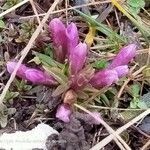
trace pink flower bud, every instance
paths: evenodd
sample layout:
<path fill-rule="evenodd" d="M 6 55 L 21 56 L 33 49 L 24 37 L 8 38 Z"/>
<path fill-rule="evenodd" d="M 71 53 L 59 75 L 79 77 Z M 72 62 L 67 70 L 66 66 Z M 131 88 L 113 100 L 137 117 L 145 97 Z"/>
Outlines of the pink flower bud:
<path fill-rule="evenodd" d="M 18 70 L 16 74 L 16 76 L 17 76 L 25 80 L 27 80 L 35 84 L 53 85 L 56 85 L 57 83 L 57 82 L 53 77 L 48 75 L 40 70 L 36 69 L 34 69 L 24 66 L 26 65 L 21 64 L 21 65 Z M 13 72 L 17 64 L 17 62 L 10 61 L 8 62 L 7 63 L 7 69 L 10 74 Z"/>
<path fill-rule="evenodd" d="M 57 108 L 56 117 L 57 118 L 61 120 L 66 123 L 68 123 L 70 120 L 70 116 L 72 112 L 70 106 L 68 105 L 62 104 Z"/>
<path fill-rule="evenodd" d="M 59 20 L 61 19 L 56 18 L 52 20 L 51 20 L 49 24 L 49 28 L 51 32 L 52 38 L 54 45 L 54 49 L 55 49 L 54 53 L 57 61 L 63 62 L 65 59 L 65 57 L 67 53 L 67 41 L 66 30 L 65 25 Z"/>
<path fill-rule="evenodd" d="M 77 28 L 75 24 L 73 23 L 72 23 L 68 25 L 66 31 L 67 38 L 68 42 L 68 57 L 70 55 L 70 51 L 71 51 L 78 45 L 79 37 Z"/>
<path fill-rule="evenodd" d="M 52 20 L 51 21 L 49 24 L 49 28 L 51 32 L 52 36 L 53 44 L 54 42 L 55 54 L 56 60 L 61 61 L 59 62 L 63 62 L 65 59 L 66 55 L 68 56 L 70 55 L 70 51 L 75 47 L 77 46 L 79 39 L 79 37 L 76 25 L 73 23 L 69 24 L 66 29 L 65 25 L 59 20 L 61 19 L 56 18 Z"/>
<path fill-rule="evenodd" d="M 98 89 L 106 86 L 109 86 L 114 83 L 118 81 L 118 75 L 116 71 L 114 70 L 109 70 L 108 69 L 104 70 L 98 71 L 90 81 L 90 84 L 94 87 Z"/>
<path fill-rule="evenodd" d="M 127 46 L 123 47 L 117 55 L 112 62 L 109 67 L 109 69 L 114 68 L 118 66 L 127 65 L 133 58 L 134 56 L 135 58 L 137 46 L 134 44 L 130 44 Z"/>
<path fill-rule="evenodd" d="M 30 81 L 35 84 L 40 84 L 49 85 L 53 85 L 57 84 L 56 80 L 54 80 L 54 78 L 50 76 L 49 76 L 43 72 L 39 70 L 35 69 L 29 69 L 25 72 L 26 78 L 29 82 Z"/>
<path fill-rule="evenodd" d="M 125 66 L 119 66 L 113 69 L 118 73 L 118 77 L 120 78 L 123 77 L 127 75 L 129 71 L 129 69 L 127 65 L 123 65 Z"/>
<path fill-rule="evenodd" d="M 72 75 L 76 75 L 83 67 L 85 63 L 87 54 L 87 45 L 84 43 L 80 43 L 71 51 L 69 59 L 69 66 L 70 74 Z"/>
<path fill-rule="evenodd" d="M 24 79 L 26 79 L 25 72 L 25 71 L 29 68 L 24 65 L 22 63 L 21 65 L 17 71 L 16 75 L 21 78 Z M 11 74 L 14 70 L 17 64 L 17 62 L 12 61 L 8 61 L 6 65 L 7 67 L 7 71 Z"/>

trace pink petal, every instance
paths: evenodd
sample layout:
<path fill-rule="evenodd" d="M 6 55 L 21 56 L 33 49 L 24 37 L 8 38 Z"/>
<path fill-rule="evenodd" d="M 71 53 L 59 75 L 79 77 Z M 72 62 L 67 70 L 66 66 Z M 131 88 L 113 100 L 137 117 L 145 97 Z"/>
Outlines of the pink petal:
<path fill-rule="evenodd" d="M 103 87 L 105 86 L 109 86 L 114 83 L 118 81 L 118 75 L 116 71 L 114 70 L 109 70 L 108 69 L 104 70 L 98 71 L 90 81 L 90 83 L 93 87 L 98 88 L 98 89 Z"/>
<path fill-rule="evenodd" d="M 127 46 L 123 47 L 114 59 L 110 65 L 109 68 L 114 68 L 118 66 L 127 65 L 133 58 L 134 56 L 135 58 L 137 46 L 134 44 L 130 44 Z"/>
<path fill-rule="evenodd" d="M 78 45 L 79 37 L 77 28 L 75 24 L 73 23 L 72 23 L 68 25 L 66 31 L 66 33 L 68 41 L 68 57 L 70 55 L 70 51 L 74 50 L 72 49 L 74 48 Z"/>
<path fill-rule="evenodd" d="M 40 70 L 27 67 L 26 66 L 22 64 L 19 68 L 16 74 L 16 76 L 17 76 L 25 80 L 27 80 L 35 84 L 53 85 L 56 85 L 57 83 L 57 82 L 53 77 L 48 75 Z M 7 69 L 10 74 L 12 73 L 15 68 L 17 64 L 17 62 L 16 62 L 11 61 L 7 62 Z"/>
<path fill-rule="evenodd" d="M 127 65 L 123 65 L 125 66 L 119 66 L 113 69 L 118 73 L 118 77 L 120 78 L 123 77 L 127 75 L 129 71 L 129 69 Z"/>
<path fill-rule="evenodd" d="M 35 84 L 39 84 L 52 85 L 56 84 L 56 82 L 52 77 L 47 75 L 43 72 L 39 70 L 35 69 L 29 69 L 25 72 L 26 78 L 29 82 L 30 81 Z"/>
<path fill-rule="evenodd" d="M 67 46 L 68 42 L 67 41 L 66 30 L 65 25 L 59 20 L 61 19 L 56 18 L 52 20 L 51 20 L 49 24 L 49 30 L 51 31 L 53 43 L 54 43 L 54 47 L 55 51 L 53 52 L 55 52 L 55 56 L 58 61 L 63 62 L 67 53 Z"/>
<path fill-rule="evenodd" d="M 26 79 L 25 72 L 25 71 L 29 68 L 24 65 L 22 63 L 18 70 L 16 74 L 17 76 L 21 78 Z M 6 65 L 7 67 L 7 71 L 11 74 L 14 70 L 17 64 L 17 62 L 13 61 L 8 61 Z"/>
<path fill-rule="evenodd" d="M 25 72 L 27 80 L 31 81 L 31 82 L 36 83 L 39 82 L 37 83 L 41 82 L 45 82 L 45 78 L 44 73 L 38 70 L 34 69 L 29 69 Z"/>
<path fill-rule="evenodd" d="M 70 105 L 61 104 L 58 108 L 56 114 L 56 118 L 60 119 L 61 120 L 66 123 L 70 122 L 70 116 L 72 112 L 70 107 L 68 106 Z"/>
<path fill-rule="evenodd" d="M 77 74 L 83 67 L 85 63 L 87 54 L 87 45 L 84 43 L 79 43 L 72 51 L 70 54 L 69 61 L 69 66 L 70 74 L 73 75 Z"/>

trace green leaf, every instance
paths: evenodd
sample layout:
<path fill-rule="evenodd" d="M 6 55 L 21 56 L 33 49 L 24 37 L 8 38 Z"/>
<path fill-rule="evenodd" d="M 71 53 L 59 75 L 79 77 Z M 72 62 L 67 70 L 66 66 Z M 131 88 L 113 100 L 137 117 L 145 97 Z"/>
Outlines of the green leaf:
<path fill-rule="evenodd" d="M 125 42 L 126 42 L 126 39 L 120 35 L 119 35 L 114 31 L 111 29 L 106 25 L 99 22 L 98 22 L 90 16 L 81 12 L 81 11 L 74 9 L 76 12 L 80 14 L 80 16 L 84 18 L 87 22 L 91 24 L 91 26 L 96 27 L 97 31 L 98 30 L 109 37 L 111 37 L 112 35 L 116 36 L 114 37 L 120 41 Z"/>
<path fill-rule="evenodd" d="M 22 81 L 15 79 L 14 82 L 15 86 L 16 85 L 18 93 L 20 91 L 28 91 L 32 89 L 32 86 L 31 85 L 27 85 L 27 82 L 24 80 L 20 80 Z"/>
<path fill-rule="evenodd" d="M 146 105 L 149 109 L 150 107 L 150 92 L 147 93 L 142 96 L 141 95 L 140 101 L 141 101 L 147 104 Z"/>
<path fill-rule="evenodd" d="M 3 20 L 0 19 L 0 28 L 5 28 L 6 26 Z"/>
<path fill-rule="evenodd" d="M 15 108 L 7 108 L 6 105 L 2 104 L 0 104 L 0 125 L 2 128 L 6 127 L 7 123 L 8 114 L 9 115 L 13 114 L 17 111 L 16 110 Z"/>
<path fill-rule="evenodd" d="M 61 84 L 64 85 L 67 83 L 68 83 L 68 77 L 64 75 L 61 69 L 57 68 L 52 68 L 45 66 L 42 67 L 52 76 Z"/>
<path fill-rule="evenodd" d="M 150 83 L 150 67 L 148 67 L 144 69 L 143 72 L 142 72 L 145 79 L 146 80 Z"/>
<path fill-rule="evenodd" d="M 51 45 L 48 45 L 44 50 L 44 52 L 45 54 L 51 56 L 49 57 L 53 58 L 53 51 Z"/>
<path fill-rule="evenodd" d="M 131 86 L 131 90 L 133 98 L 134 97 L 139 97 L 140 87 L 138 84 L 135 84 Z"/>
<path fill-rule="evenodd" d="M 134 17 L 139 18 L 139 16 L 137 15 L 140 11 L 142 7 L 143 8 L 145 5 L 145 4 L 144 0 L 127 0 L 128 8 L 130 12 Z"/>
<path fill-rule="evenodd" d="M 0 124 L 2 128 L 6 127 L 7 123 L 7 115 L 3 115 L 5 116 L 1 116 L 0 119 Z"/>
<path fill-rule="evenodd" d="M 143 109 L 147 109 L 148 108 L 147 104 L 143 101 L 139 101 L 137 105 L 139 108 Z"/>
<path fill-rule="evenodd" d="M 102 93 L 100 96 L 101 100 L 104 104 L 106 106 L 110 106 L 110 102 L 106 95 Z"/>
<path fill-rule="evenodd" d="M 127 0 L 127 5 L 128 3 L 131 7 L 140 8 L 141 8 L 145 6 L 145 1 L 143 0 Z"/>
<path fill-rule="evenodd" d="M 2 8 L 5 9 L 11 8 L 12 7 L 22 1 L 23 0 L 5 0 L 5 3 Z"/>
<path fill-rule="evenodd" d="M 130 103 L 130 108 L 137 108 L 138 102 L 136 100 L 138 99 L 133 99 Z"/>
<path fill-rule="evenodd" d="M 5 98 L 5 101 L 7 101 L 11 100 L 15 98 L 19 95 L 19 92 L 15 92 L 7 91 Z"/>
<path fill-rule="evenodd" d="M 99 69 L 103 69 L 107 67 L 108 66 L 108 62 L 104 59 L 98 61 L 96 61 L 93 65 L 94 68 Z"/>
<path fill-rule="evenodd" d="M 34 58 L 29 61 L 29 63 L 33 62 L 37 64 L 38 65 L 40 65 L 42 63 L 40 59 L 38 58 L 40 57 L 35 56 Z"/>
<path fill-rule="evenodd" d="M 63 64 L 60 63 L 56 61 L 50 57 L 44 54 L 36 52 L 33 53 L 38 57 L 42 64 L 47 65 L 53 67 L 58 67 L 63 68 Z"/>
<path fill-rule="evenodd" d="M 130 103 L 130 108 L 138 108 L 145 109 L 150 108 L 150 93 L 146 93 L 148 94 L 144 94 L 143 97 L 142 95 L 140 99 L 138 95 L 138 97 L 134 97 L 132 101 Z"/>
<path fill-rule="evenodd" d="M 119 114 L 120 118 L 124 121 L 125 121 L 125 122 L 130 120 L 134 118 L 140 114 L 141 114 L 142 111 L 141 110 L 137 111 L 134 111 L 134 109 L 132 110 L 126 110 L 120 113 Z"/>
<path fill-rule="evenodd" d="M 148 67 L 144 69 L 143 72 L 144 77 L 147 77 L 145 78 L 150 77 L 150 67 Z"/>

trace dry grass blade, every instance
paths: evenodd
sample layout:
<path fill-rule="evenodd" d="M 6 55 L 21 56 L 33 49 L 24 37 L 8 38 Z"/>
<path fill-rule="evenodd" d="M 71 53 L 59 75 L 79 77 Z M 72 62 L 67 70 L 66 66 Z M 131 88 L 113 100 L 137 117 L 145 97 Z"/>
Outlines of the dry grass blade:
<path fill-rule="evenodd" d="M 124 108 L 112 107 L 96 106 L 97 105 L 87 105 L 88 108 L 92 108 L 100 110 L 111 110 L 124 111 L 124 110 L 129 111 L 127 110 L 132 111 L 139 111 L 143 110 L 143 111 L 148 109 L 141 109 L 137 108 L 139 109 L 128 108 Z"/>
<path fill-rule="evenodd" d="M 7 92 L 9 88 L 15 77 L 16 73 L 20 66 L 22 62 L 30 50 L 35 40 L 39 34 L 43 27 L 43 26 L 49 17 L 49 16 L 53 10 L 54 10 L 56 6 L 59 2 L 59 0 L 56 0 L 52 5 L 41 22 L 41 23 L 37 28 L 33 34 L 26 47 L 23 49 L 22 54 L 22 55 L 15 68 L 13 72 L 10 77 L 10 78 L 7 83 L 3 90 L 1 95 L 0 96 L 0 104 L 4 103 L 3 102 L 3 98 L 4 99 Z"/>
<path fill-rule="evenodd" d="M 50 14 L 54 14 L 67 11 L 70 10 L 71 10 L 83 7 L 92 6 L 100 4 L 110 3 L 112 1 L 110 0 L 106 0 L 104 1 L 92 2 L 90 3 L 81 5 L 68 8 L 67 6 L 67 8 L 55 11 L 54 11 Z M 37 17 L 36 15 L 32 15 L 32 16 L 21 17 L 20 19 L 27 19 Z M 39 14 L 38 16 L 44 16 L 45 14 L 44 12 L 43 14 Z"/>
<path fill-rule="evenodd" d="M 25 0 L 17 4 L 9 9 L 5 11 L 0 14 L 0 17 L 2 17 L 7 14 L 13 11 L 19 7 L 23 5 L 29 1 L 30 0 Z"/>
<path fill-rule="evenodd" d="M 106 128 L 109 133 L 113 134 L 115 138 L 114 139 L 114 140 L 116 143 L 120 148 L 120 149 L 124 150 L 123 149 L 127 150 L 131 150 L 131 149 L 121 137 L 114 133 L 116 132 L 103 120 L 94 116 L 92 113 L 83 107 L 77 104 L 74 104 L 76 107 L 82 110 L 90 115 L 98 121 Z"/>
<path fill-rule="evenodd" d="M 40 26 L 41 22 L 40 19 L 38 15 L 38 12 L 37 11 L 33 0 L 29 0 L 31 4 L 33 10 L 37 18 L 37 20 Z"/>
<path fill-rule="evenodd" d="M 145 111 L 135 118 L 133 119 L 129 122 L 123 126 L 116 130 L 115 135 L 119 134 L 126 130 L 128 128 L 135 123 L 149 114 L 150 114 L 150 109 L 149 109 Z M 90 149 L 91 150 L 99 150 L 109 143 L 112 139 L 113 141 L 114 135 L 112 134 L 108 136 L 100 142 Z"/>
<path fill-rule="evenodd" d="M 146 64 L 148 67 L 150 60 L 150 46 L 148 52 L 147 64 Z"/>

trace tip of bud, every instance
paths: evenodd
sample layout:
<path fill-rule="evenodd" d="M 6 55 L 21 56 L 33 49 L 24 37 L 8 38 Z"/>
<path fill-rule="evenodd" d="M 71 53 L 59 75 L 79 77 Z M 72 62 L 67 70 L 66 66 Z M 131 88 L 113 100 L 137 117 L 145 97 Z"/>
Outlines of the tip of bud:
<path fill-rule="evenodd" d="M 28 69 L 25 73 L 27 80 L 31 81 L 33 83 L 44 83 L 45 81 L 45 76 L 43 72 L 39 70 L 35 69 Z"/>
<path fill-rule="evenodd" d="M 25 66 L 26 65 L 21 64 L 17 71 L 16 75 L 21 78 L 26 79 L 25 75 L 25 71 L 29 68 Z M 17 64 L 17 62 L 13 61 L 8 61 L 6 65 L 7 69 L 7 71 L 11 74 L 14 70 Z"/>
<path fill-rule="evenodd" d="M 49 23 L 50 31 L 52 27 L 53 30 L 53 28 L 56 29 L 56 27 L 62 27 L 62 26 L 65 27 L 61 20 L 59 18 L 56 18 L 52 19 Z M 59 26 L 60 24 L 61 26 Z"/>
<path fill-rule="evenodd" d="M 9 61 L 9 63 L 8 61 L 6 65 L 7 67 L 7 71 L 11 74 L 14 70 L 16 66 L 16 64 L 18 63 L 14 62 Z"/>
<path fill-rule="evenodd" d="M 70 74 L 72 75 L 76 75 L 83 67 L 85 63 L 87 54 L 87 45 L 84 43 L 80 43 L 73 49 L 72 49 L 71 53 L 70 51 L 69 63 Z"/>
<path fill-rule="evenodd" d="M 120 78 L 123 77 L 127 75 L 129 71 L 129 69 L 127 65 L 123 65 L 125 66 L 119 66 L 113 69 L 118 73 L 118 77 Z"/>
<path fill-rule="evenodd" d="M 124 48 L 131 49 L 137 49 L 137 45 L 133 43 L 128 45 Z"/>
<path fill-rule="evenodd" d="M 118 81 L 118 75 L 116 71 L 115 70 L 111 70 L 107 69 L 106 70 L 102 70 L 96 73 L 90 81 L 90 84 L 94 87 L 99 89 L 100 88 L 107 86 L 109 86 L 114 83 Z"/>
<path fill-rule="evenodd" d="M 118 54 L 116 56 L 113 60 L 109 67 L 110 69 L 120 66 L 126 65 L 135 57 L 136 53 L 137 45 L 135 44 L 129 44 L 129 45 L 122 47 Z"/>
<path fill-rule="evenodd" d="M 61 120 L 66 123 L 70 122 L 71 109 L 69 105 L 63 104 L 62 104 L 57 108 L 56 117 L 57 118 Z"/>

